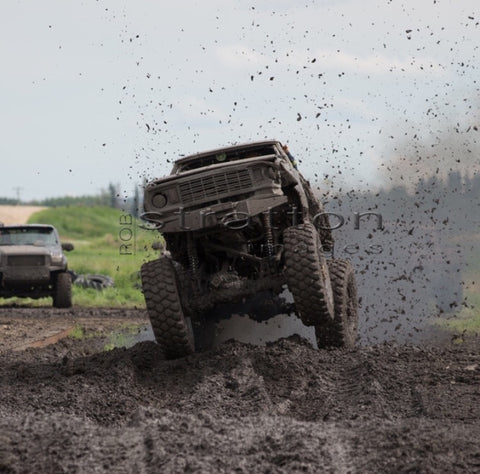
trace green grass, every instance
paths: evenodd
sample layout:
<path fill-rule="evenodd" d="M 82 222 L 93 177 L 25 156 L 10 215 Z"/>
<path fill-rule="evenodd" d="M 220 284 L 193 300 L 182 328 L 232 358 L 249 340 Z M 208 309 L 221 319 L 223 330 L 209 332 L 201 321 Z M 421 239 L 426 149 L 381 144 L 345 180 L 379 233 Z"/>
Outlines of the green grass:
<path fill-rule="evenodd" d="M 91 239 L 104 236 L 108 234 L 115 235 L 118 233 L 121 227 L 120 223 L 125 221 L 126 217 L 121 221 L 122 217 L 128 214 L 119 210 L 107 207 L 66 206 L 62 207 L 49 208 L 33 214 L 27 222 L 32 223 L 52 224 L 56 227 L 61 237 L 76 240 Z"/>
<path fill-rule="evenodd" d="M 68 336 L 74 339 L 81 340 L 82 340 L 85 338 L 85 334 L 84 330 L 81 326 L 77 324 L 69 333 Z"/>
<path fill-rule="evenodd" d="M 476 292 L 467 290 L 465 293 L 466 295 L 466 305 L 456 314 L 454 318 L 449 319 L 440 323 L 444 327 L 455 332 L 464 333 L 462 332 L 473 333 L 480 333 L 480 292 Z"/>
<path fill-rule="evenodd" d="M 476 333 L 480 332 L 480 254 L 477 249 L 479 248 L 480 234 L 474 234 L 467 236 L 463 236 L 462 241 L 463 248 L 465 249 L 465 258 L 468 263 L 462 275 L 465 284 L 464 295 L 466 298 L 466 304 L 457 312 L 453 318 L 439 322 L 442 327 L 458 333 Z"/>
<path fill-rule="evenodd" d="M 54 225 L 59 232 L 62 242 L 72 242 L 76 248 L 67 254 L 69 269 L 78 274 L 101 274 L 110 276 L 115 281 L 115 287 L 99 291 L 92 289 L 86 289 L 73 285 L 73 306 L 98 307 L 145 307 L 143 295 L 138 287 L 140 282 L 138 273 L 142 264 L 157 257 L 158 253 L 150 248 L 153 242 L 161 239 L 159 233 L 140 228 L 141 222 L 122 211 L 106 207 L 91 207 L 72 206 L 51 208 L 32 214 L 28 223 L 42 223 Z M 9 299 L 8 303 L 40 305 L 51 305 L 51 298 L 43 298 L 38 300 L 22 299 Z"/>

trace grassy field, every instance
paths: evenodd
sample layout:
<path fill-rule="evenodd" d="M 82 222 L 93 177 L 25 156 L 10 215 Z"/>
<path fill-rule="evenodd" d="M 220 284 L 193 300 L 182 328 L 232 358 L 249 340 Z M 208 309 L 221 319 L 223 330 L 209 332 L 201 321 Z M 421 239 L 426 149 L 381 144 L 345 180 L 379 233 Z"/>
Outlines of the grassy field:
<path fill-rule="evenodd" d="M 479 279 L 480 275 L 480 255 L 477 255 L 476 258 L 472 258 L 466 271 L 464 276 L 465 286 L 465 290 L 464 294 L 465 298 L 465 304 L 457 314 L 456 317 L 447 322 L 447 327 L 458 332 L 466 331 L 472 333 L 480 333 L 480 283 Z"/>
<path fill-rule="evenodd" d="M 144 299 L 139 287 L 140 282 L 138 273 L 143 262 L 156 258 L 159 254 L 150 248 L 153 242 L 161 239 L 158 232 L 145 230 L 139 227 L 141 223 L 130 215 L 121 211 L 106 207 L 83 207 L 71 206 L 45 209 L 32 215 L 27 222 L 51 224 L 58 229 L 62 242 L 70 242 L 74 244 L 75 249 L 67 254 L 69 269 L 78 274 L 101 274 L 110 276 L 115 281 L 115 287 L 105 289 L 101 291 L 73 286 L 73 306 L 102 307 L 144 307 Z M 18 300 L 20 304 L 51 305 L 51 297 L 38 300 Z M 11 303 L 17 300 L 9 299 L 4 302 Z"/>
<path fill-rule="evenodd" d="M 480 237 L 479 233 L 464 238 L 462 243 L 465 250 L 465 259 L 467 264 L 462 274 L 462 279 L 464 283 L 464 303 L 452 318 L 440 322 L 441 326 L 459 333 L 465 332 L 472 333 L 480 333 L 480 252 L 478 252 Z"/>
<path fill-rule="evenodd" d="M 58 229 L 62 242 L 72 242 L 76 249 L 67 254 L 70 269 L 79 274 L 101 274 L 110 276 L 115 281 L 115 287 L 99 291 L 92 289 L 86 289 L 73 285 L 73 302 L 75 306 L 96 307 L 116 307 L 145 308 L 144 299 L 140 289 L 140 282 L 138 273 L 143 262 L 156 258 L 159 254 L 151 248 L 152 243 L 161 239 L 158 233 L 140 228 L 140 222 L 124 212 L 106 207 L 71 207 L 48 208 L 32 215 L 27 222 L 53 224 Z M 468 264 L 462 275 L 465 285 L 466 305 L 462 306 L 452 318 L 439 320 L 440 325 L 456 332 L 480 332 L 480 253 L 476 252 L 477 243 L 480 239 L 480 235 L 471 235 L 464 243 L 464 248 L 468 249 L 466 257 Z M 16 301 L 20 304 L 51 305 L 51 298 L 45 298 L 40 300 L 16 299 L 1 300 L 5 305 Z"/>

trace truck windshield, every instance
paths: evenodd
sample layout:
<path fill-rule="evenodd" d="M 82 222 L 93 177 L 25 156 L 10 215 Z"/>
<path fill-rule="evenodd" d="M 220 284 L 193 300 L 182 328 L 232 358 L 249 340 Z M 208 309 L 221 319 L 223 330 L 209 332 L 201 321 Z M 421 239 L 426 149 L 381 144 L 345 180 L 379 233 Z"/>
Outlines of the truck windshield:
<path fill-rule="evenodd" d="M 57 244 L 57 240 L 52 228 L 28 227 L 15 227 L 13 228 L 0 228 L 0 245 L 52 245 Z"/>
<path fill-rule="evenodd" d="M 194 156 L 183 159 L 176 162 L 173 172 L 174 173 L 182 172 L 215 164 L 219 164 L 227 162 L 262 156 L 272 155 L 277 154 L 274 145 L 262 145 L 262 146 L 239 148 L 220 150 L 216 153 L 206 155 Z"/>

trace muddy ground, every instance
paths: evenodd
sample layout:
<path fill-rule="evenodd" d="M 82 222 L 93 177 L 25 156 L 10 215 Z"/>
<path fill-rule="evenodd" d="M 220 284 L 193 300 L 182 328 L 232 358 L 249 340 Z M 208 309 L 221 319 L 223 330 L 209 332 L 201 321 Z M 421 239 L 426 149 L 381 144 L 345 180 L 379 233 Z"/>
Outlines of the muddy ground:
<path fill-rule="evenodd" d="M 0 472 L 73 473 L 236 472 L 240 473 L 315 472 L 478 472 L 480 468 L 480 352 L 477 338 L 457 339 L 416 346 L 385 344 L 373 346 L 363 345 L 353 351 L 317 351 L 306 340 L 294 335 L 259 347 L 229 340 L 212 350 L 175 361 L 165 361 L 156 344 L 149 339 L 148 322 L 144 311 L 0 307 Z M 108 350 L 117 345 L 130 346 Z"/>

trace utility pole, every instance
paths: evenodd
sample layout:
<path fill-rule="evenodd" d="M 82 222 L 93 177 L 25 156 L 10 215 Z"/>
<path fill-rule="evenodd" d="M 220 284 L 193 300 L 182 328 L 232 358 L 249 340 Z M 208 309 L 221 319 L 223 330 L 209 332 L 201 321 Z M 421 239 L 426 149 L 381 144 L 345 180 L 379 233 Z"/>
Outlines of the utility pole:
<path fill-rule="evenodd" d="M 20 191 L 24 189 L 21 187 L 15 187 L 13 188 L 16 193 L 17 199 L 17 205 L 21 204 L 20 203 Z"/>

